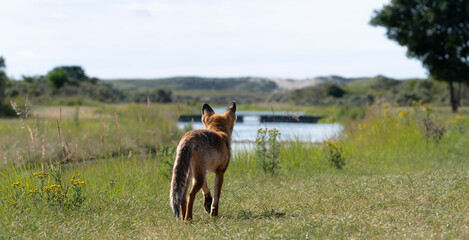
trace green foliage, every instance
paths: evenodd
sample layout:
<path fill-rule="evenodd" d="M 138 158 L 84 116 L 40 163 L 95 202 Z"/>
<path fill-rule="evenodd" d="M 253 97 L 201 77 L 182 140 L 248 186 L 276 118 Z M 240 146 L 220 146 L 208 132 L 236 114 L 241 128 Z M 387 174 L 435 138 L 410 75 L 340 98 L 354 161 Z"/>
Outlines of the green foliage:
<path fill-rule="evenodd" d="M 437 143 L 441 140 L 443 136 L 446 132 L 447 131 L 447 127 L 446 127 L 441 123 L 436 122 L 434 116 L 433 107 L 429 106 L 430 105 L 425 105 L 424 111 L 425 113 L 422 122 L 424 126 L 425 131 L 425 135 L 427 139 L 427 140 L 432 139 Z"/>
<path fill-rule="evenodd" d="M 338 169 L 342 169 L 345 166 L 346 162 L 344 157 L 343 156 L 342 149 L 340 145 L 337 141 L 326 141 L 325 144 L 327 151 L 329 155 L 328 159 L 332 166 Z"/>
<path fill-rule="evenodd" d="M 371 94 L 354 93 L 350 91 L 343 86 L 337 84 L 331 83 L 323 83 L 313 86 L 304 88 L 291 91 L 291 92 L 275 94 L 270 97 L 268 101 L 279 102 L 290 102 L 296 105 L 310 105 L 321 106 L 348 105 L 357 106 L 370 104 L 374 102 L 374 98 Z"/>
<path fill-rule="evenodd" d="M 4 58 L 0 55 L 0 117 L 8 117 L 15 116 L 15 112 L 9 107 L 9 104 L 5 97 L 6 96 L 5 91 L 10 82 L 9 79 L 4 71 L 5 67 L 6 67 Z"/>
<path fill-rule="evenodd" d="M 84 193 L 84 189 L 86 185 L 86 181 L 80 179 L 81 174 L 77 174 L 71 177 L 70 184 L 63 184 L 61 169 L 55 170 L 55 175 L 47 173 L 42 170 L 29 176 L 26 184 L 18 182 L 14 182 L 10 185 L 13 189 L 7 196 L 9 204 L 20 211 L 27 211 L 29 207 L 33 207 L 36 209 L 42 209 L 47 208 L 51 210 L 72 209 L 77 209 L 86 199 Z M 56 172 L 60 170 L 60 174 Z M 50 178 L 51 175 L 53 179 Z"/>
<path fill-rule="evenodd" d="M 4 71 L 6 67 L 5 60 L 3 56 L 0 56 L 0 71 Z"/>
<path fill-rule="evenodd" d="M 30 84 L 34 83 L 37 79 L 37 77 L 31 76 L 27 76 L 23 75 L 22 77 L 22 81 L 23 81 Z"/>
<path fill-rule="evenodd" d="M 46 77 L 47 81 L 50 85 L 52 87 L 55 89 L 59 89 L 63 87 L 69 80 L 69 78 L 65 69 L 61 68 L 56 68 L 54 69 L 48 73 Z"/>
<path fill-rule="evenodd" d="M 160 176 L 164 176 L 164 178 L 170 180 L 172 176 L 173 168 L 174 161 L 176 156 L 176 147 L 174 146 L 160 146 L 157 150 L 156 154 L 156 158 L 158 161 L 158 172 Z"/>
<path fill-rule="evenodd" d="M 6 98 L 12 98 L 28 96 L 33 102 L 40 104 L 68 105 L 69 106 L 85 104 L 87 102 L 98 101 L 104 103 L 113 103 L 123 101 L 125 97 L 124 93 L 101 81 L 96 83 L 88 81 L 77 84 L 64 84 L 59 90 L 49 84 L 48 83 L 46 77 L 29 77 L 22 77 L 28 81 L 10 81 L 5 93 Z"/>
<path fill-rule="evenodd" d="M 352 79 L 341 84 L 324 83 L 313 86 L 295 90 L 290 92 L 273 94 L 267 101 L 272 102 L 289 103 L 294 105 L 315 106 L 337 106 L 350 108 L 363 107 L 371 105 L 377 101 L 384 101 L 396 104 L 400 106 L 411 106 L 413 101 L 421 101 L 424 103 L 431 103 L 438 106 L 447 105 L 449 100 L 447 93 L 447 86 L 442 82 L 434 81 L 427 79 L 418 79 L 398 80 L 392 79 L 382 76 L 378 76 L 371 78 Z M 460 95 L 464 106 L 469 104 L 469 88 L 465 85 L 461 85 Z"/>
<path fill-rule="evenodd" d="M 346 91 L 339 86 L 337 85 L 329 85 L 326 90 L 328 96 L 335 97 L 335 98 L 339 98 L 343 97 L 346 93 Z"/>
<path fill-rule="evenodd" d="M 132 102 L 141 103 L 145 103 L 147 102 L 147 98 L 149 98 L 151 102 L 156 102 L 167 103 L 172 102 L 172 92 L 171 90 L 161 89 L 154 89 L 156 90 L 151 90 L 141 91 L 135 90 L 129 93 L 126 97 L 127 101 Z"/>
<path fill-rule="evenodd" d="M 61 66 L 63 67 L 58 67 L 55 69 L 59 68 L 64 69 L 69 79 L 75 80 L 80 82 L 87 81 L 89 78 L 86 74 L 84 69 L 80 66 Z"/>
<path fill-rule="evenodd" d="M 336 113 L 334 117 L 336 121 L 345 122 L 350 122 L 350 120 L 358 120 L 363 119 L 366 113 L 367 108 L 363 106 L 357 107 L 353 107 L 353 108 L 348 105 L 344 105 L 346 106 L 341 107 Z"/>
<path fill-rule="evenodd" d="M 130 88 L 145 89 L 151 88 L 155 89 L 162 88 L 173 90 L 239 90 L 251 92 L 271 92 L 277 89 L 277 85 L 273 82 L 266 79 L 248 78 L 213 78 L 191 77 L 176 77 L 172 78 L 154 79 L 144 80 L 140 79 L 122 80 L 106 80 L 120 89 L 132 89 Z"/>
<path fill-rule="evenodd" d="M 389 4 L 385 6 L 380 11 L 375 11 L 375 15 L 370 22 L 373 26 L 382 26 L 386 28 L 388 38 L 397 42 L 401 45 L 407 47 L 407 56 L 419 59 L 435 79 L 448 82 L 450 89 L 450 98 L 453 111 L 457 111 L 460 96 L 453 90 L 453 82 L 464 82 L 468 83 L 469 67 L 468 61 L 469 51 L 469 14 L 467 1 L 463 0 L 420 0 L 416 1 L 394 0 Z"/>
<path fill-rule="evenodd" d="M 264 173 L 270 173 L 272 177 L 277 174 L 279 170 L 279 164 L 280 144 L 278 140 L 280 134 L 277 129 L 268 129 L 270 130 L 260 128 L 257 133 L 255 153 L 256 153 L 256 160 L 260 166 Z"/>
<path fill-rule="evenodd" d="M 72 192 L 68 204 L 69 207 L 76 207 L 74 208 L 81 206 L 86 199 L 86 197 L 84 194 L 84 188 L 86 185 L 86 181 L 81 179 L 80 180 L 81 176 L 80 174 L 76 174 L 70 179 L 71 185 L 71 190 Z"/>
<path fill-rule="evenodd" d="M 75 111 L 73 115 L 73 119 L 75 124 L 75 126 L 79 126 L 79 121 L 80 121 L 79 117 L 80 109 L 80 105 L 76 105 L 75 107 Z"/>
<path fill-rule="evenodd" d="M 9 80 L 5 72 L 4 72 L 0 70 L 0 100 L 3 101 L 5 96 L 5 90 L 7 83 Z"/>

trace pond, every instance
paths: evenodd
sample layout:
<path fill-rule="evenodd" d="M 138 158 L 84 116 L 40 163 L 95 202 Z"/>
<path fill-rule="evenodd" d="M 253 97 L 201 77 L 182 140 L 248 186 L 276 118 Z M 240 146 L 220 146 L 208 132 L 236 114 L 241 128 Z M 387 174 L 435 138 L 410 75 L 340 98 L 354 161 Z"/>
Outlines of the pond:
<path fill-rule="evenodd" d="M 296 140 L 304 142 L 320 142 L 332 137 L 338 136 L 343 129 L 343 126 L 339 124 L 311 123 L 289 123 L 267 122 L 259 122 L 259 115 L 264 114 L 283 115 L 283 113 L 262 112 L 240 111 L 236 114 L 244 116 L 244 121 L 236 123 L 234 128 L 232 137 L 234 149 L 249 149 L 253 147 L 257 136 L 257 132 L 259 128 L 264 128 L 271 129 L 275 128 L 279 130 L 280 134 L 280 141 L 292 141 Z M 178 127 L 182 129 L 191 123 L 193 129 L 200 129 L 205 128 L 200 120 L 192 123 L 184 122 L 179 122 Z M 214 109 L 216 113 L 223 113 L 224 109 Z"/>

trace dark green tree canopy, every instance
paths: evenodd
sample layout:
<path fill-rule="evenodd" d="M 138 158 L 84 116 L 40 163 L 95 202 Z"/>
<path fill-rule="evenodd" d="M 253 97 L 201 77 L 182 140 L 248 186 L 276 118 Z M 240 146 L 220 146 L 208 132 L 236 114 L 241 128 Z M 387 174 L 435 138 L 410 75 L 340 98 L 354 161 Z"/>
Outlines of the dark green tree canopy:
<path fill-rule="evenodd" d="M 60 66 L 55 68 L 51 71 L 55 71 L 61 69 L 60 71 L 64 71 L 68 78 L 67 83 L 71 85 L 79 85 L 80 82 L 85 82 L 89 81 L 90 78 L 86 75 L 85 70 L 80 66 Z"/>
<path fill-rule="evenodd" d="M 5 67 L 6 68 L 5 60 L 2 55 L 1 57 L 0 55 L 0 71 L 4 71 Z"/>
<path fill-rule="evenodd" d="M 387 36 L 401 45 L 407 47 L 407 56 L 421 60 L 433 78 L 442 81 L 446 81 L 449 83 L 453 109 L 459 100 L 454 94 L 452 82 L 467 82 L 469 77 L 469 0 L 392 0 L 390 4 L 385 6 L 380 10 L 376 10 L 370 22 L 372 26 L 384 26 L 387 30 Z"/>
<path fill-rule="evenodd" d="M 85 72 L 85 70 L 80 66 L 61 66 L 63 67 L 58 67 L 63 69 L 66 71 L 67 75 L 70 79 L 74 79 L 80 81 L 85 81 L 89 79 Z"/>
<path fill-rule="evenodd" d="M 80 86 L 80 83 L 85 82 L 89 82 L 96 85 L 98 78 L 89 78 L 86 74 L 84 69 L 80 66 L 61 66 L 57 67 L 50 71 L 46 77 L 51 85 L 58 89 L 67 84 L 67 85 Z M 50 76 L 48 75 L 53 74 Z M 53 78 L 54 80 L 50 79 Z"/>
<path fill-rule="evenodd" d="M 64 86 L 66 82 L 68 82 L 69 79 L 66 70 L 63 68 L 55 68 L 46 75 L 46 78 L 49 84 L 56 89 L 59 89 Z"/>

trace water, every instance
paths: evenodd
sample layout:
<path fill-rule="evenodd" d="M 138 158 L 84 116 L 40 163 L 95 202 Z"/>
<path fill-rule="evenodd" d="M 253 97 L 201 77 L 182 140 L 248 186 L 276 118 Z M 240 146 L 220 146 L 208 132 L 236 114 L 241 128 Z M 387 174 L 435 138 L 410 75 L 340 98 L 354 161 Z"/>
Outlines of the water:
<path fill-rule="evenodd" d="M 257 132 L 259 128 L 264 128 L 271 129 L 275 128 L 279 130 L 280 134 L 280 141 L 298 140 L 304 142 L 320 142 L 329 138 L 337 136 L 343 129 L 343 126 L 339 124 L 323 124 L 319 123 L 315 124 L 307 123 L 260 123 L 258 116 L 260 114 L 273 114 L 270 112 L 250 112 L 245 111 L 237 113 L 240 115 L 244 115 L 244 122 L 235 124 L 232 137 L 233 145 L 233 149 L 249 149 L 253 147 L 257 136 Z M 203 129 L 204 127 L 201 121 L 192 123 L 192 129 Z M 181 130 L 190 123 L 179 122 L 178 126 Z M 215 112 L 222 113 L 225 109 L 215 109 Z"/>

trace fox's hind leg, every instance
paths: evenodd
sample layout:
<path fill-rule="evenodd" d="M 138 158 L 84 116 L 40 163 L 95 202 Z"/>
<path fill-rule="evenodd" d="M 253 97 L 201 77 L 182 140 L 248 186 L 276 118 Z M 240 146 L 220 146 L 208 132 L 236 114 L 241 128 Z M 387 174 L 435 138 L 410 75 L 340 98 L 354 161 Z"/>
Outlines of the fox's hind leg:
<path fill-rule="evenodd" d="M 188 199 L 186 213 L 185 218 L 184 220 L 188 222 L 192 220 L 192 215 L 193 205 L 197 192 L 202 188 L 204 181 L 205 175 L 201 173 L 196 173 L 198 172 L 194 173 L 193 172 L 194 177 L 194 181 L 193 185 L 189 194 L 189 198 Z"/>
<path fill-rule="evenodd" d="M 221 193 L 222 185 L 223 183 L 224 173 L 223 171 L 219 171 L 217 172 L 216 172 L 214 188 L 214 196 L 213 203 L 212 203 L 210 215 L 213 216 L 217 216 L 218 214 L 218 206 L 219 200 Z"/>
<path fill-rule="evenodd" d="M 213 199 L 211 195 L 210 190 L 208 187 L 206 177 L 204 177 L 204 182 L 202 188 L 204 195 L 204 207 L 206 212 L 210 214 L 212 202 Z"/>

